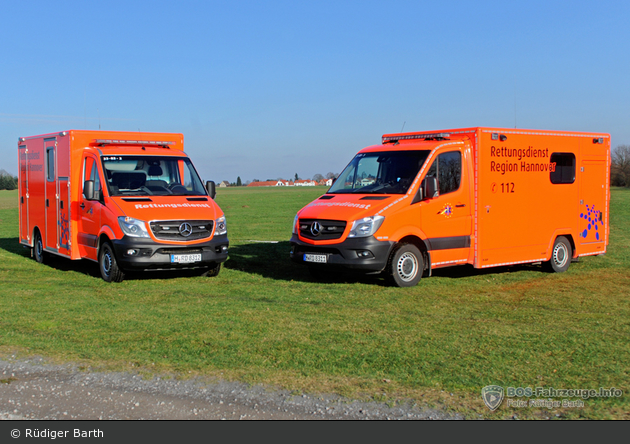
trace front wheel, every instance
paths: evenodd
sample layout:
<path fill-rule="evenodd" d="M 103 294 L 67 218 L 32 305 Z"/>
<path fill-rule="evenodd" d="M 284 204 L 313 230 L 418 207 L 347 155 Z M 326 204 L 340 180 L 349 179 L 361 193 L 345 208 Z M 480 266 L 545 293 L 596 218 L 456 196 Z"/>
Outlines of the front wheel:
<path fill-rule="evenodd" d="M 99 266 L 102 278 L 107 282 L 122 282 L 124 278 L 124 272 L 118 267 L 112 246 L 109 242 L 105 242 L 101 247 L 99 254 Z"/>
<path fill-rule="evenodd" d="M 218 275 L 220 271 L 221 267 L 221 263 L 216 264 L 216 265 L 204 270 L 201 274 L 202 277 L 214 277 Z"/>
<path fill-rule="evenodd" d="M 390 282 L 399 287 L 411 287 L 417 285 L 422 276 L 424 265 L 422 253 L 414 244 L 403 244 L 393 251 L 388 264 L 387 270 Z"/>
<path fill-rule="evenodd" d="M 572 247 L 567 237 L 561 236 L 555 240 L 550 261 L 547 264 L 547 268 L 551 271 L 559 273 L 568 270 L 572 256 Z"/>

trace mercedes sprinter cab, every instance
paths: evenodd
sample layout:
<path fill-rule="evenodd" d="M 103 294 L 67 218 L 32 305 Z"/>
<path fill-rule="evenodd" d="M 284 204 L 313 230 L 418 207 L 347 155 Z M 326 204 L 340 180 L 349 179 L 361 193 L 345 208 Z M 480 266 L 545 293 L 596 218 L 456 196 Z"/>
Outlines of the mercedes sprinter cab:
<path fill-rule="evenodd" d="M 365 148 L 356 155 L 325 194 L 300 210 L 295 217 L 290 254 L 293 261 L 307 265 L 317 277 L 332 270 L 350 269 L 373 273 L 384 272 L 394 285 L 404 287 L 416 285 L 422 276 L 430 276 L 433 269 L 468 264 L 481 268 L 530 263 L 541 263 L 554 272 L 562 272 L 581 256 L 605 254 L 608 243 L 609 221 L 610 134 L 473 127 L 457 129 L 383 135 L 381 144 Z"/>
<path fill-rule="evenodd" d="M 86 259 L 98 262 L 102 278 L 108 282 L 122 282 L 127 270 L 156 270 L 194 268 L 208 276 L 218 275 L 222 263 L 227 259 L 229 244 L 224 213 L 214 201 L 216 185 L 210 180 L 204 186 L 190 158 L 183 152 L 183 134 L 69 130 L 63 132 L 20 138 L 18 142 L 19 166 L 19 242 L 32 249 L 32 254 L 38 262 L 57 256 L 73 259 Z"/>

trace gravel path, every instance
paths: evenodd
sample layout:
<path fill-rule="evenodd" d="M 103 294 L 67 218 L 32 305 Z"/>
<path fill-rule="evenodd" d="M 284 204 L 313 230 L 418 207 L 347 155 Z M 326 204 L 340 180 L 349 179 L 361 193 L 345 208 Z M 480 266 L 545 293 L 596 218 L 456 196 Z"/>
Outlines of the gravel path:
<path fill-rule="evenodd" d="M 385 404 L 353 401 L 334 396 L 293 395 L 286 391 L 265 389 L 264 387 L 224 381 L 179 380 L 156 377 L 147 381 L 141 376 L 127 373 L 82 371 L 73 365 L 50 365 L 40 358 L 33 358 L 25 360 L 0 359 L 0 420 L 182 420 L 266 420 L 363 419 L 382 420 L 461 419 L 435 410 L 424 410 L 412 405 L 389 407 Z"/>

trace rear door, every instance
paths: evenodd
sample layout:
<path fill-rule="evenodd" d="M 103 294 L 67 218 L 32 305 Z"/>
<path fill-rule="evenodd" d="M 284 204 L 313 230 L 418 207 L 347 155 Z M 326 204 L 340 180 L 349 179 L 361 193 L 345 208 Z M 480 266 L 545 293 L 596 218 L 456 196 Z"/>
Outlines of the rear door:
<path fill-rule="evenodd" d="M 44 139 L 45 165 L 45 225 L 44 242 L 46 250 L 57 251 L 59 247 L 58 238 L 58 202 L 59 194 L 57 178 L 56 143 L 56 138 Z"/>
<path fill-rule="evenodd" d="M 20 166 L 19 177 L 19 204 L 20 226 L 19 234 L 21 243 L 29 244 L 30 230 L 28 208 L 28 172 L 27 151 L 26 144 L 18 147 L 19 162 Z"/>
<path fill-rule="evenodd" d="M 582 161 L 582 163 L 578 174 L 582 175 L 580 182 L 580 213 L 578 219 L 578 233 L 580 245 L 594 244 L 587 251 L 604 250 L 605 228 L 606 192 L 605 184 L 606 182 L 606 166 L 605 161 L 589 160 Z"/>

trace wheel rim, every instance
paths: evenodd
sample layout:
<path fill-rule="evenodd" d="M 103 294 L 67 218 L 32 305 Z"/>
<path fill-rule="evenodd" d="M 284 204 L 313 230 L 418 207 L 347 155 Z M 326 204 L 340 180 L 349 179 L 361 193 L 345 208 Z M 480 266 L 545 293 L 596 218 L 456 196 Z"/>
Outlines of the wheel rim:
<path fill-rule="evenodd" d="M 106 276 L 109 276 L 111 271 L 112 261 L 111 252 L 107 249 L 106 249 L 103 254 L 102 263 L 102 269 Z"/>
<path fill-rule="evenodd" d="M 43 244 L 40 236 L 37 238 L 36 247 L 36 255 L 38 258 L 41 257 L 43 250 Z"/>
<path fill-rule="evenodd" d="M 415 255 L 411 253 L 407 252 L 402 254 L 398 260 L 397 265 L 397 271 L 399 276 L 403 281 L 408 282 L 413 280 L 416 276 L 418 272 L 418 261 Z"/>
<path fill-rule="evenodd" d="M 563 267 L 567 263 L 568 259 L 568 249 L 563 243 L 559 243 L 554 249 L 553 254 L 553 259 L 555 264 L 559 267 Z"/>

